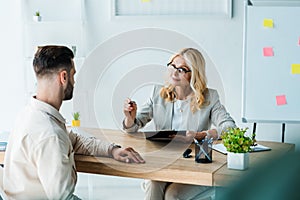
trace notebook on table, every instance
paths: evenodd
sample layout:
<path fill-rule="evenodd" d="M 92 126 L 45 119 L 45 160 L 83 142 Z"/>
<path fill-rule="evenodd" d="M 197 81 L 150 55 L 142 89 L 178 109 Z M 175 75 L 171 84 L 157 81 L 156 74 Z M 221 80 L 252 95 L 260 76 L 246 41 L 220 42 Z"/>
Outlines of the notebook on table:
<path fill-rule="evenodd" d="M 185 136 L 186 135 L 186 131 L 182 131 L 168 130 L 163 130 L 159 131 L 146 131 L 142 132 L 145 134 L 146 139 L 150 140 L 159 141 L 171 141 L 173 137 L 177 135 L 181 135 Z"/>
<path fill-rule="evenodd" d="M 256 144 L 255 146 L 251 146 L 251 151 L 249 152 L 253 152 L 268 151 L 272 149 L 268 147 L 260 144 Z M 227 148 L 222 144 L 224 143 L 220 143 L 218 144 L 213 144 L 212 148 L 217 151 L 224 154 L 226 154 L 229 152 L 225 149 Z"/>

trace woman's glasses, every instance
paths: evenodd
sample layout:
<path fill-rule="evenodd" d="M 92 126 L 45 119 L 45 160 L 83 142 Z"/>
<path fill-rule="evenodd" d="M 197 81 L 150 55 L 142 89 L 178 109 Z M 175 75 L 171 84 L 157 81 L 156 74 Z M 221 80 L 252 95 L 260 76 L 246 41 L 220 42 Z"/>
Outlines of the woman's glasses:
<path fill-rule="evenodd" d="M 176 64 L 171 63 L 168 63 L 167 66 L 169 70 L 175 70 L 180 74 L 184 74 L 190 72 L 192 71 L 187 69 L 186 68 L 180 67 L 177 68 L 175 65 Z"/>

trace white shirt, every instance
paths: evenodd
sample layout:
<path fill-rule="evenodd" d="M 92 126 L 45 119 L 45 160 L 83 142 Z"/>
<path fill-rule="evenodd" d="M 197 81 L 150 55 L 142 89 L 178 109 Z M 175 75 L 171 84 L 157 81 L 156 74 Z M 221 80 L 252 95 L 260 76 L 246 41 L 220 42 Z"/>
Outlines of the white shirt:
<path fill-rule="evenodd" d="M 185 100 L 176 100 L 174 103 L 173 115 L 172 122 L 172 129 L 175 130 L 188 130 L 188 119 L 186 113 L 189 113 L 190 111 L 190 98 L 189 98 Z"/>
<path fill-rule="evenodd" d="M 68 133 L 65 126 L 65 120 L 57 110 L 50 105 L 36 99 L 32 98 L 30 103 L 18 117 L 13 131 L 10 135 L 4 161 L 4 173 L 3 180 L 4 190 L 11 199 L 77 199 L 73 194 L 77 179 L 76 169 L 74 159 L 74 151 L 81 154 L 107 156 L 110 143 L 80 136 L 73 133 Z"/>

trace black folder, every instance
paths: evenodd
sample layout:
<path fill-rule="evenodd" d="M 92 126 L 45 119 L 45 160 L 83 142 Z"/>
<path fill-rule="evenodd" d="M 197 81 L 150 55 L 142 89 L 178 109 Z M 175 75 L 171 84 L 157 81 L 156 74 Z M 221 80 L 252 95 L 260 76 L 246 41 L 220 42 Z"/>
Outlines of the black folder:
<path fill-rule="evenodd" d="M 185 136 L 186 135 L 186 131 L 182 131 L 168 130 L 163 130 L 159 131 L 146 131 L 142 132 L 145 134 L 146 139 L 150 140 L 165 141 L 171 141 L 173 137 L 177 135 L 181 135 Z"/>

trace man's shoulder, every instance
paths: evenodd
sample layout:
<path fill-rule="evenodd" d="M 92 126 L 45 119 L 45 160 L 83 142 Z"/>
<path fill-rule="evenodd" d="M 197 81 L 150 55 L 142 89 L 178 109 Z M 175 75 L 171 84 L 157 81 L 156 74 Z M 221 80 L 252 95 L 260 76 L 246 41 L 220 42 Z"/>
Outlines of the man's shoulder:
<path fill-rule="evenodd" d="M 56 119 L 50 115 L 44 112 L 39 110 L 29 109 L 24 109 L 22 113 L 19 115 L 17 120 L 15 124 L 15 129 L 22 135 L 36 141 L 36 142 L 47 139 L 48 138 L 57 137 L 61 137 L 62 134 L 65 139 L 65 135 L 67 135 L 64 130 Z"/>

